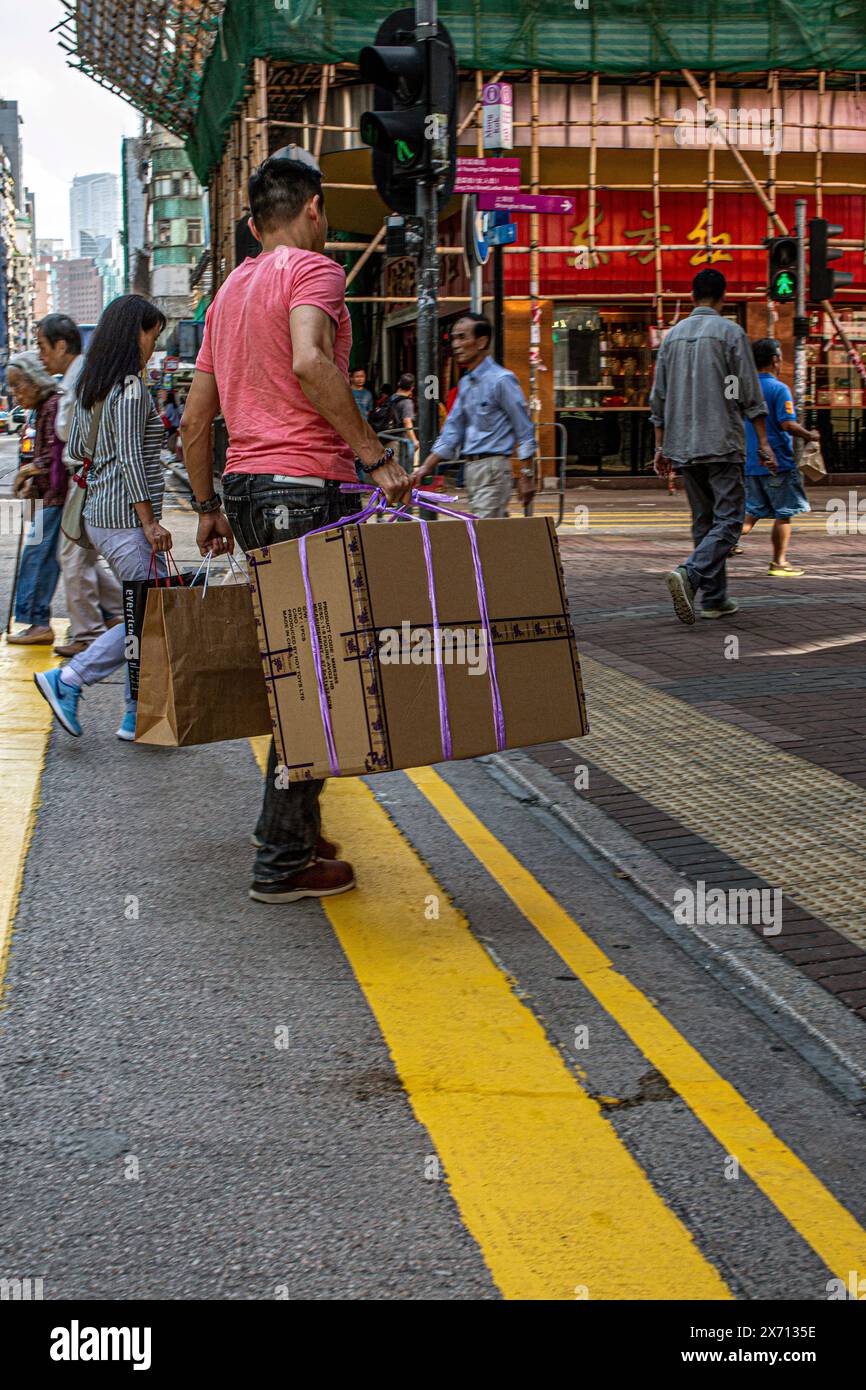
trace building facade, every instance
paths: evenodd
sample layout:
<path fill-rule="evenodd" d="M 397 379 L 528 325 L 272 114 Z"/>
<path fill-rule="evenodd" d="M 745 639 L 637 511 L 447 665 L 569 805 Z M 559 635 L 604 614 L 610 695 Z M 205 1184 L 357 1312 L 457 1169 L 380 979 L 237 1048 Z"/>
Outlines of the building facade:
<path fill-rule="evenodd" d="M 151 252 L 148 227 L 151 140 L 145 126 L 140 136 L 124 138 L 122 145 L 122 231 L 124 292 L 131 293 L 149 294 Z"/>
<path fill-rule="evenodd" d="M 19 115 L 17 100 L 0 100 L 0 147 L 5 151 L 10 165 L 15 191 L 15 203 L 20 212 L 24 211 L 24 192 L 22 162 L 22 144 L 20 132 L 21 119 Z"/>
<path fill-rule="evenodd" d="M 80 324 L 95 324 L 103 310 L 103 282 L 95 262 L 91 258 L 71 257 L 54 262 L 54 281 L 56 289 L 56 311 L 70 316 Z"/>
<path fill-rule="evenodd" d="M 153 127 L 150 142 L 149 230 L 151 254 L 150 287 L 152 296 L 165 314 L 168 322 L 165 338 L 170 338 L 180 320 L 190 318 L 193 312 L 193 278 L 204 251 L 206 238 L 206 215 L 203 192 L 180 139 L 159 127 Z"/>

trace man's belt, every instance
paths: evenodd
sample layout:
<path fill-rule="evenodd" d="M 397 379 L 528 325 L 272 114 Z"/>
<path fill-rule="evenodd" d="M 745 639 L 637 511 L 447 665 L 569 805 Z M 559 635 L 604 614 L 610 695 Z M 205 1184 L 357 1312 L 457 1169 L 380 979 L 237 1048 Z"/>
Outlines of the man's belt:
<path fill-rule="evenodd" d="M 501 451 L 496 452 L 482 453 L 470 455 L 460 455 L 463 462 L 471 461 L 478 461 L 490 458 L 508 458 L 510 455 Z"/>

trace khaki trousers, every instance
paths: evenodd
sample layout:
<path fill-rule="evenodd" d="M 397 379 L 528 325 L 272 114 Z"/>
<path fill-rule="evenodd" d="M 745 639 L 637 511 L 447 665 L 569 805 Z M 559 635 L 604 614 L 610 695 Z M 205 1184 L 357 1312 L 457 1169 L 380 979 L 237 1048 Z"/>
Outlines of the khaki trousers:
<path fill-rule="evenodd" d="M 61 534 L 60 559 L 70 620 L 68 642 L 91 642 L 106 631 L 106 619 L 119 618 L 122 614 L 122 596 L 120 584 L 106 561 L 93 546 L 81 547 Z"/>

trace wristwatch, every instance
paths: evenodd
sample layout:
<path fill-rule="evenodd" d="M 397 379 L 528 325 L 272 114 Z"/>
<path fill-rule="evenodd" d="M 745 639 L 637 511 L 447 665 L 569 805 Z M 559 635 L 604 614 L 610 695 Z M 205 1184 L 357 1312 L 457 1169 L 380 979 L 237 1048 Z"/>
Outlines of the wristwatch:
<path fill-rule="evenodd" d="M 200 503 L 193 497 L 191 504 L 194 511 L 201 515 L 213 513 L 219 511 L 222 506 L 222 499 L 219 494 L 213 493 L 211 497 Z"/>
<path fill-rule="evenodd" d="M 358 461 L 363 472 L 370 475 L 385 464 L 390 462 L 394 457 L 394 448 L 389 447 L 372 466 L 368 467 L 359 460 Z"/>

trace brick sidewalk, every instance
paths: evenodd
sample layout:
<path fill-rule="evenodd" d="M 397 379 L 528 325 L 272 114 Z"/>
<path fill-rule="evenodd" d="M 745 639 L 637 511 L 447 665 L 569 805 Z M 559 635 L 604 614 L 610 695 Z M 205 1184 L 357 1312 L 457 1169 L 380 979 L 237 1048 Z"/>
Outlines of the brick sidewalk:
<path fill-rule="evenodd" d="M 691 548 L 683 538 L 654 529 L 646 535 L 561 537 L 561 549 L 579 649 L 588 658 L 587 689 L 593 736 L 583 741 L 533 750 L 536 759 L 568 782 L 584 757 L 590 766 L 589 786 L 582 793 L 690 880 L 704 879 L 708 886 L 780 887 L 784 893 L 782 933 L 762 938 L 866 1019 L 866 877 L 859 873 L 866 822 L 866 553 L 863 536 L 830 536 L 815 529 L 795 534 L 789 554 L 808 571 L 802 580 L 770 580 L 768 523 L 760 523 L 730 566 L 730 591 L 742 607 L 734 618 L 685 627 L 674 618 L 663 577 Z M 662 503 L 658 493 L 629 500 Z M 598 507 L 598 494 L 576 498 Z M 822 512 L 825 497 L 819 492 L 812 505 Z M 649 747 L 657 768 L 646 766 Z"/>

